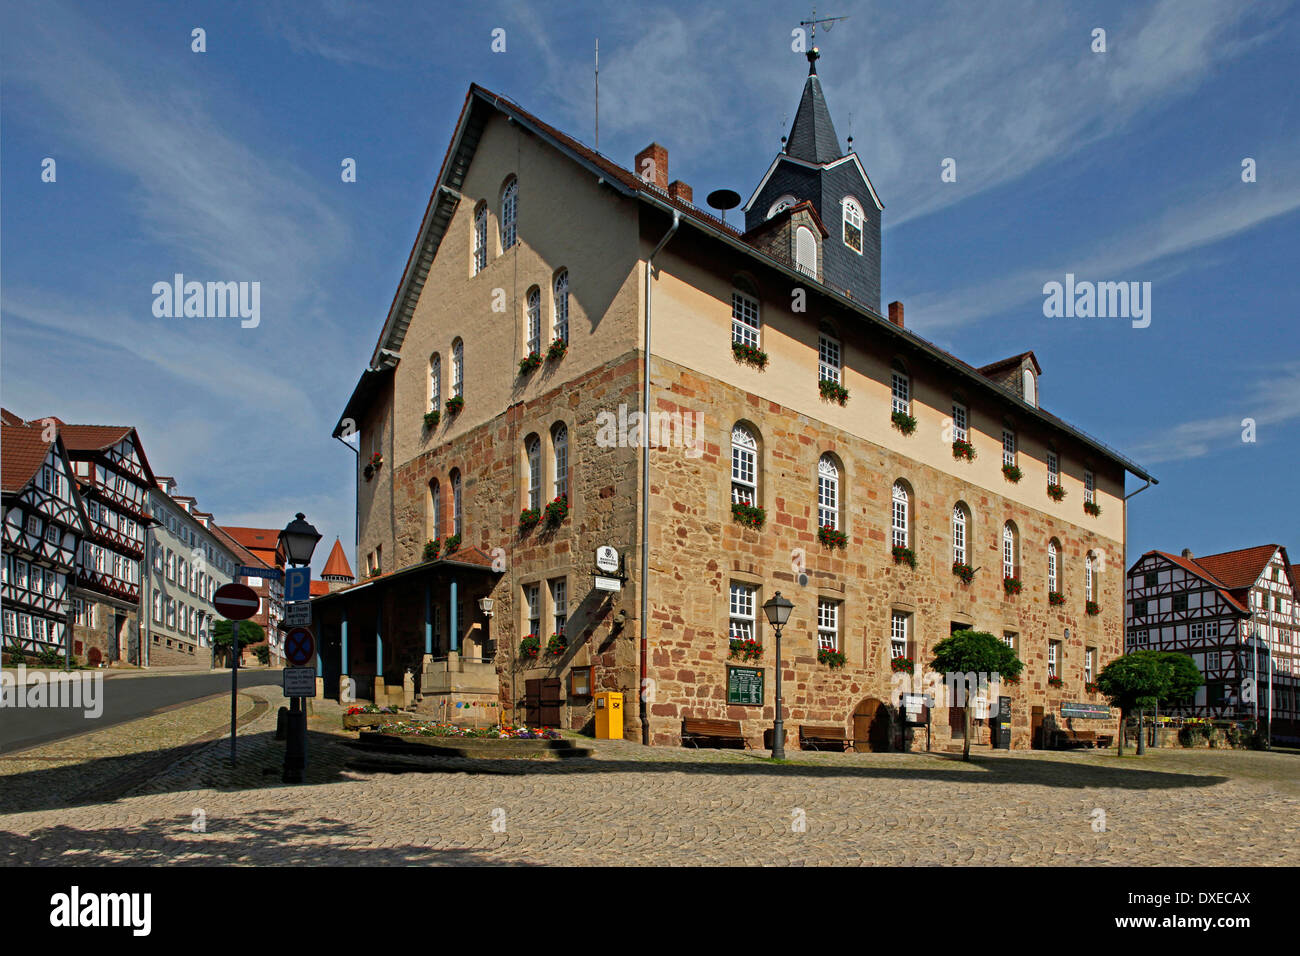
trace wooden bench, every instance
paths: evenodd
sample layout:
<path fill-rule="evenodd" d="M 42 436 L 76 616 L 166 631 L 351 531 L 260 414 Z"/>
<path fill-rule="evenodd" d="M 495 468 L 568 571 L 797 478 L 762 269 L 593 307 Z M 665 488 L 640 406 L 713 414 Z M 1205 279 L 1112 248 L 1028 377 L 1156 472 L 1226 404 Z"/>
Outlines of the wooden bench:
<path fill-rule="evenodd" d="M 1107 747 L 1113 745 L 1113 737 L 1103 735 L 1099 736 L 1095 731 L 1057 730 L 1057 749 L 1063 749 L 1075 747 Z"/>
<path fill-rule="evenodd" d="M 836 726 L 819 726 L 799 725 L 800 749 L 805 750 L 837 750 L 841 752 L 847 752 L 851 744 L 845 728 Z"/>
<path fill-rule="evenodd" d="M 697 747 L 703 746 L 724 747 L 737 745 L 746 749 L 748 745 L 743 735 L 739 721 L 714 719 L 682 719 L 682 744 Z"/>

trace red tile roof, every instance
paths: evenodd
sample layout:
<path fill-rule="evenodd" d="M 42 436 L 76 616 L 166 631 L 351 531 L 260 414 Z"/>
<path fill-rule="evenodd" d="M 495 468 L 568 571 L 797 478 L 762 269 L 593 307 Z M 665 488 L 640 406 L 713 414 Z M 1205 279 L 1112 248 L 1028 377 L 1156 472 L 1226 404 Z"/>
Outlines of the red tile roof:
<path fill-rule="evenodd" d="M 260 562 L 272 566 L 279 566 L 276 558 L 279 541 L 280 530 L 274 529 L 228 526 L 223 526 L 223 530 L 241 546 L 248 551 L 259 553 Z"/>
<path fill-rule="evenodd" d="M 214 522 L 209 528 L 213 535 L 234 553 L 240 562 L 245 565 L 269 567 L 266 563 L 245 548 L 224 529 Z"/>
<path fill-rule="evenodd" d="M 337 537 L 322 571 L 322 577 L 336 576 L 351 579 L 355 577 L 339 540 Z"/>
<path fill-rule="evenodd" d="M 62 424 L 59 428 L 59 433 L 69 451 L 98 451 L 107 449 L 115 445 L 130 434 L 133 429 L 129 426 L 83 425 L 74 425 Z"/>
<path fill-rule="evenodd" d="M 1226 587 L 1233 590 L 1251 587 L 1260 577 L 1269 561 L 1279 548 L 1278 544 L 1268 544 L 1194 558 L 1196 563 L 1218 579 Z"/>
<path fill-rule="evenodd" d="M 45 461 L 53 442 L 43 440 L 44 426 L 37 424 L 12 424 L 7 414 L 0 429 L 0 489 L 7 494 L 21 492 Z"/>
<path fill-rule="evenodd" d="M 310 582 L 310 596 L 321 596 L 329 593 L 329 583 L 322 580 L 312 579 Z"/>
<path fill-rule="evenodd" d="M 1191 559 L 1161 551 L 1154 551 L 1147 554 L 1158 554 L 1177 566 L 1200 578 L 1215 587 L 1221 597 L 1230 605 L 1245 613 L 1250 612 L 1244 603 L 1230 592 L 1222 582 L 1210 572 Z"/>

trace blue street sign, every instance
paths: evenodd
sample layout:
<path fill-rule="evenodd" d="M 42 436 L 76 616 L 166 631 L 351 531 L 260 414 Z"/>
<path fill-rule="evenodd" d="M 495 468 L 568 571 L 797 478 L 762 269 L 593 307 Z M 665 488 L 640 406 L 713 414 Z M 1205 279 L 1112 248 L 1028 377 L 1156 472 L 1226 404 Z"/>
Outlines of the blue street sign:
<path fill-rule="evenodd" d="M 248 577 L 258 577 L 276 580 L 280 580 L 282 576 L 282 572 L 277 568 L 249 566 L 240 566 L 237 571 L 237 576 Z"/>
<path fill-rule="evenodd" d="M 285 572 L 285 602 L 310 601 L 311 566 L 289 567 Z"/>

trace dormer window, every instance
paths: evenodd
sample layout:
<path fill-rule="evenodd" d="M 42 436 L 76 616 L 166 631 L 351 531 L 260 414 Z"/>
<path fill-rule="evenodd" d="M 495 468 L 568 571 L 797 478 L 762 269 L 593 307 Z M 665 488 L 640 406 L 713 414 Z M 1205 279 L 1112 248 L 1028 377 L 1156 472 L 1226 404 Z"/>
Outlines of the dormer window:
<path fill-rule="evenodd" d="M 1022 369 L 1022 388 L 1023 398 L 1026 403 L 1037 408 L 1036 383 L 1035 373 L 1032 368 L 1027 367 Z"/>
<path fill-rule="evenodd" d="M 795 231 L 795 262 L 797 270 L 817 280 L 817 249 L 816 240 L 812 230 L 805 226 L 799 225 Z"/>
<path fill-rule="evenodd" d="M 852 197 L 846 197 L 843 201 L 843 241 L 847 247 L 859 254 L 863 253 L 863 214 L 861 206 Z"/>
<path fill-rule="evenodd" d="M 793 195 L 787 194 L 777 199 L 770 207 L 766 218 L 770 219 L 785 210 L 797 204 L 798 200 Z"/>

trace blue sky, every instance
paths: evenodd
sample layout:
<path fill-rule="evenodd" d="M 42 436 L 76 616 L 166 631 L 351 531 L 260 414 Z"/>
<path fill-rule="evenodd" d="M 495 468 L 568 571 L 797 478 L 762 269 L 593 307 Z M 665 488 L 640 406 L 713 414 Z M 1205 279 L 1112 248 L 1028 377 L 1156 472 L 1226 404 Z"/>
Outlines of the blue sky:
<path fill-rule="evenodd" d="M 593 139 L 592 41 L 601 44 L 601 151 L 625 165 L 652 139 L 670 149 L 670 173 L 703 194 L 724 186 L 748 196 L 779 147 L 800 95 L 807 62 L 791 50 L 791 31 L 810 11 L 803 4 L 306 2 L 85 4 L 6 2 L 3 15 L 0 399 L 22 416 L 137 425 L 153 466 L 225 523 L 280 527 L 300 509 L 327 535 L 315 562 L 319 569 L 336 534 L 352 554 L 354 456 L 329 434 L 375 344 L 470 81 L 481 83 L 589 144 Z M 1300 290 L 1300 102 L 1294 93 L 1300 19 L 1290 1 L 871 3 L 844 1 L 821 12 L 851 17 L 818 37 L 822 83 L 841 138 L 850 135 L 885 205 L 884 301 L 903 300 L 909 327 L 976 366 L 1030 348 L 1042 363 L 1041 404 L 1147 466 L 1161 481 L 1130 504 L 1130 559 L 1150 548 L 1206 553 L 1276 540 L 1300 556 L 1295 499 L 1300 458 L 1300 343 L 1293 317 Z M 151 287 L 178 272 L 192 279 L 261 282 L 261 326 L 244 330 L 236 319 L 155 319 Z M 1045 319 L 1041 287 L 1069 272 L 1084 280 L 1152 282 L 1152 324 L 1143 330 L 1122 319 Z M 342 158 L 357 159 L 357 183 L 340 181 Z M 43 158 L 57 160 L 57 182 L 41 182 Z M 206 30 L 207 53 L 191 52 L 193 28 Z M 957 182 L 940 181 L 943 159 L 956 160 Z M 1257 182 L 1241 182 L 1245 157 L 1257 162 Z M 1242 419 L 1255 419 L 1257 441 L 1242 442 Z M 1094 28 L 1106 30 L 1106 54 L 1092 52 Z M 505 29 L 506 52 L 491 52 L 493 29 Z"/>

